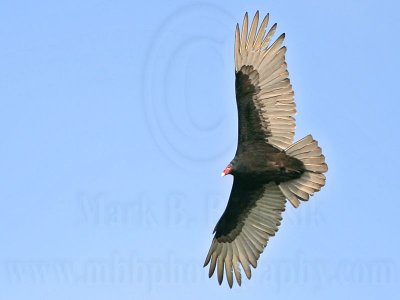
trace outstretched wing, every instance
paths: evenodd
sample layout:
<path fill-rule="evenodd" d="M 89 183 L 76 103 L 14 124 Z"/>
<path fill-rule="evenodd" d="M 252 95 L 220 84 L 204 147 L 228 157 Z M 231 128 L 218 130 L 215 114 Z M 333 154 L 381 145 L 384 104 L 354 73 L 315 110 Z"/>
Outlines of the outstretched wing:
<path fill-rule="evenodd" d="M 270 236 L 273 236 L 278 229 L 282 218 L 281 215 L 285 208 L 285 198 L 278 187 L 275 183 L 270 183 L 258 186 L 241 178 L 235 177 L 229 201 L 224 213 L 218 222 L 214 230 L 215 234 L 210 249 L 206 258 L 204 266 L 210 263 L 209 276 L 212 276 L 217 265 L 217 271 L 219 284 L 222 283 L 225 270 L 227 280 L 230 287 L 233 285 L 233 269 L 238 284 L 241 285 L 241 275 L 239 267 L 239 262 L 249 280 L 251 276 L 251 272 L 250 265 L 256 268 L 258 259 L 268 241 Z"/>
<path fill-rule="evenodd" d="M 235 44 L 236 97 L 239 121 L 239 146 L 257 140 L 265 140 L 277 148 L 284 149 L 290 146 L 293 142 L 295 126 L 295 113 L 294 94 L 288 76 L 287 65 L 285 61 L 286 47 L 281 47 L 285 34 L 280 35 L 275 42 L 270 45 L 270 40 L 276 29 L 276 23 L 271 27 L 269 31 L 265 33 L 269 18 L 269 14 L 265 17 L 258 29 L 259 12 L 257 12 L 248 31 L 248 13 L 245 14 L 241 33 L 238 24 L 236 28 Z"/>

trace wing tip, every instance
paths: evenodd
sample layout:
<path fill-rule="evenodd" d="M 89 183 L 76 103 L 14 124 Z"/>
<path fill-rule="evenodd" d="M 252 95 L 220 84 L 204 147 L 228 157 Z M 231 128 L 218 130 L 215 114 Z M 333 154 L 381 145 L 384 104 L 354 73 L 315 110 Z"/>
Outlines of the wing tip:
<path fill-rule="evenodd" d="M 243 20 L 243 26 L 244 28 L 244 25 L 248 23 L 248 13 L 246 10 Z M 243 30 L 243 28 L 241 29 Z"/>

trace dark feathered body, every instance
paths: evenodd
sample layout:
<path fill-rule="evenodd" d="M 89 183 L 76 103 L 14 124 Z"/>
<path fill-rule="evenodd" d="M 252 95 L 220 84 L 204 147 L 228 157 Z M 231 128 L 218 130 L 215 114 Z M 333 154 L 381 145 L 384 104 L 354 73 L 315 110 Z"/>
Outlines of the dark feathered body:
<path fill-rule="evenodd" d="M 304 171 L 304 164 L 299 160 L 293 157 L 288 156 L 285 152 L 274 147 L 263 141 L 252 143 L 251 147 L 249 147 L 244 149 L 240 148 L 232 162 L 233 167 L 232 174 L 233 176 L 247 177 L 251 181 L 265 184 L 271 181 L 278 183 L 297 178 L 299 178 Z"/>

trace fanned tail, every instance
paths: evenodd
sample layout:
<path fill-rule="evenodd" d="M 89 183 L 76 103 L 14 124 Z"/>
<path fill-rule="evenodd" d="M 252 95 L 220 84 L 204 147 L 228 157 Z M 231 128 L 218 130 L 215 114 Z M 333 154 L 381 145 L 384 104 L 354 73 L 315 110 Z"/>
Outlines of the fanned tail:
<path fill-rule="evenodd" d="M 324 173 L 329 169 L 325 162 L 325 158 L 316 140 L 315 141 L 311 135 L 309 135 L 290 146 L 285 150 L 286 154 L 298 159 L 303 162 L 306 170 L 300 178 L 280 183 L 279 186 L 280 189 L 287 199 L 291 202 L 294 207 L 298 207 L 300 203 L 300 200 L 307 201 L 313 194 L 321 189 L 325 184 L 326 179 Z"/>

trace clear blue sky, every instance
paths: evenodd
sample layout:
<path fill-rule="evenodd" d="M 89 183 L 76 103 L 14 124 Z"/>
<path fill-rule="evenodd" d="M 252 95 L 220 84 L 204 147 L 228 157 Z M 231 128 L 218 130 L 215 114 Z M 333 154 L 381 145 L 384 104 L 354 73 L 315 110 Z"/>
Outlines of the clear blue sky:
<path fill-rule="evenodd" d="M 0 9 L 0 299 L 224 299 L 399 299 L 399 194 L 400 144 L 398 136 L 400 108 L 398 95 L 400 7 L 396 1 L 182 1 L 1 1 Z M 211 241 L 213 228 L 225 207 L 233 178 L 220 178 L 220 172 L 233 157 L 236 146 L 237 119 L 234 95 L 233 41 L 236 22 L 241 22 L 246 10 L 253 16 L 257 8 L 263 16 L 269 11 L 272 22 L 278 22 L 278 33 L 286 32 L 287 59 L 298 110 L 296 140 L 311 132 L 323 148 L 329 167 L 326 186 L 309 201 L 296 210 L 288 205 L 280 230 L 264 251 L 252 279 L 230 290 L 225 282 L 219 286 L 215 277 L 209 280 L 202 265 Z"/>

